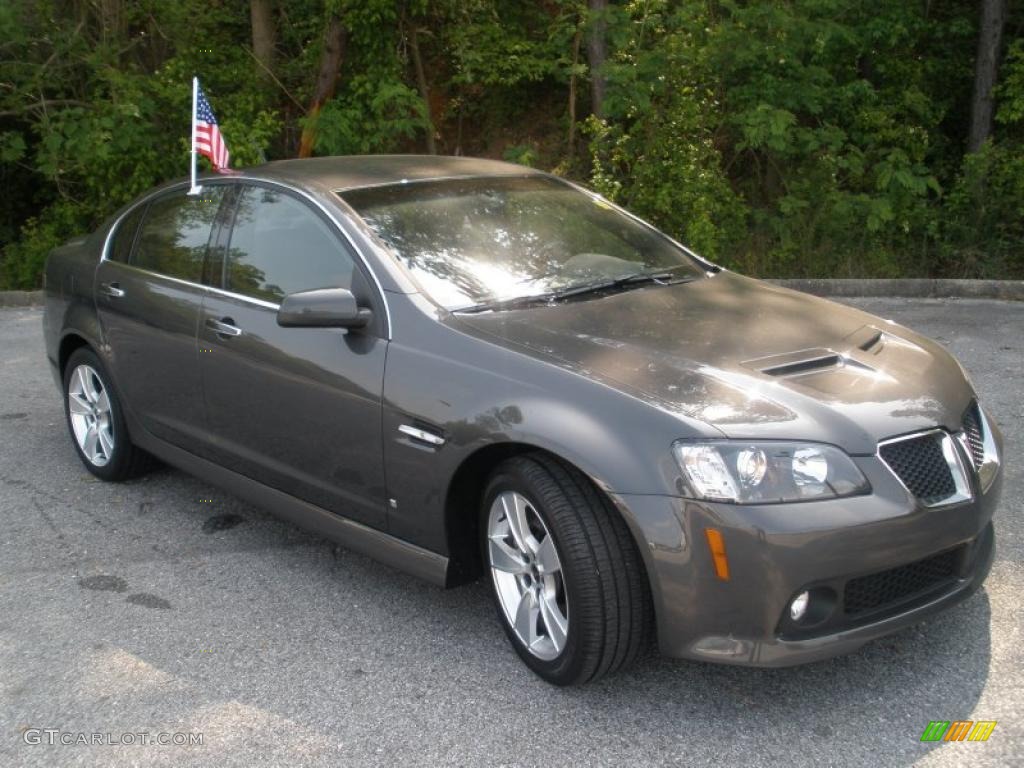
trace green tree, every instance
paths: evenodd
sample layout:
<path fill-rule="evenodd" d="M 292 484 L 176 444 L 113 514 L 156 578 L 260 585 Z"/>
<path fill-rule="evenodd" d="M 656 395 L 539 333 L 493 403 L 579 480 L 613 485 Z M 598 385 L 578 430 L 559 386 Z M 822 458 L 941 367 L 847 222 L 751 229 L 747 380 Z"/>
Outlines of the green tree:
<path fill-rule="evenodd" d="M 0 210 L 0 287 L 37 288 L 45 255 L 52 247 L 97 225 L 140 192 L 188 170 L 190 77 L 198 74 L 220 120 L 236 167 L 305 154 L 432 152 L 505 158 L 588 182 L 712 258 L 751 274 L 767 276 L 1024 276 L 1024 6 L 999 0 L 930 2 L 835 0 L 306 0 L 2 0 L 0 4 L 0 176 L 5 192 Z"/>

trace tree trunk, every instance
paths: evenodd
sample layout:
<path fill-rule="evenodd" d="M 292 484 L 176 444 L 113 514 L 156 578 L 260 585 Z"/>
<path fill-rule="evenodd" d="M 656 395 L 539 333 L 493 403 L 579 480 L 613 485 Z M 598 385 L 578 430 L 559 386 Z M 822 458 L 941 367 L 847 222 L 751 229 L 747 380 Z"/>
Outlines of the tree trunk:
<path fill-rule="evenodd" d="M 269 80 L 273 70 L 273 63 L 276 45 L 276 31 L 273 16 L 273 0 L 251 0 L 250 7 L 253 55 L 261 65 L 260 76 Z"/>
<path fill-rule="evenodd" d="M 968 152 L 977 152 L 991 135 L 994 106 L 993 91 L 997 78 L 1003 34 L 1007 13 L 1007 0 L 981 0 L 981 19 L 978 37 L 978 46 L 975 67 L 975 77 L 968 142 Z"/>
<path fill-rule="evenodd" d="M 426 144 L 428 153 L 436 156 L 437 150 L 435 140 L 435 128 L 432 118 L 429 91 L 421 56 L 418 40 L 418 29 L 417 25 L 411 25 L 409 40 L 411 56 L 413 61 L 418 87 L 424 106 L 427 122 Z"/>
<path fill-rule="evenodd" d="M 590 20 L 590 31 L 588 41 L 588 56 L 591 80 L 591 91 L 592 113 L 599 118 L 603 118 L 604 114 L 603 106 L 605 93 L 606 80 L 602 70 L 607 54 L 607 23 L 606 18 L 607 0 L 589 0 Z"/>
<path fill-rule="evenodd" d="M 102 40 L 106 43 L 116 40 L 120 40 L 123 36 L 123 17 L 121 0 L 102 0 L 96 4 Z"/>
<path fill-rule="evenodd" d="M 318 115 L 324 104 L 332 98 L 335 92 L 340 68 L 343 59 L 347 38 L 347 31 L 340 18 L 332 14 L 325 29 L 324 46 L 319 69 L 310 104 L 307 110 L 305 123 L 301 136 L 298 157 L 302 158 L 311 157 L 315 145 Z"/>
<path fill-rule="evenodd" d="M 576 68 L 578 64 L 581 40 L 581 29 L 578 29 L 573 38 L 572 49 L 572 69 L 569 82 L 569 100 L 568 104 L 569 120 L 567 147 L 567 153 L 571 164 L 575 154 L 576 122 L 577 80 Z"/>

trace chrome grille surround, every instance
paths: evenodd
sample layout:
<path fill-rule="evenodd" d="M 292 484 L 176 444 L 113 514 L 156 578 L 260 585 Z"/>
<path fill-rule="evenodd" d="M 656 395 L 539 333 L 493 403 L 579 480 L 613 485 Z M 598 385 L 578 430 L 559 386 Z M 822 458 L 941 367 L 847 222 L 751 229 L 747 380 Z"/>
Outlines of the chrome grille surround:
<path fill-rule="evenodd" d="M 878 445 L 878 457 L 893 473 L 907 491 L 925 507 L 939 507 L 968 501 L 973 498 L 968 472 L 961 454 L 956 447 L 956 442 L 948 432 L 936 428 L 881 441 Z"/>
<path fill-rule="evenodd" d="M 985 461 L 984 430 L 978 404 L 973 401 L 962 417 L 962 425 L 963 429 L 961 441 L 976 470 L 981 468 Z"/>

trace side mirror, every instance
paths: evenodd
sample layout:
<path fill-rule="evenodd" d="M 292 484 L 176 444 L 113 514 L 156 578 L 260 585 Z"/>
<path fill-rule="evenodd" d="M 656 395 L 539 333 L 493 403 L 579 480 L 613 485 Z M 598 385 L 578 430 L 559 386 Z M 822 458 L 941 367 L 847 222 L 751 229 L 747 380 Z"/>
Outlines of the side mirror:
<path fill-rule="evenodd" d="M 339 288 L 329 288 L 298 292 L 284 296 L 277 314 L 277 323 L 283 327 L 336 327 L 353 329 L 365 327 L 373 316 L 371 310 L 359 306 L 350 290 Z"/>

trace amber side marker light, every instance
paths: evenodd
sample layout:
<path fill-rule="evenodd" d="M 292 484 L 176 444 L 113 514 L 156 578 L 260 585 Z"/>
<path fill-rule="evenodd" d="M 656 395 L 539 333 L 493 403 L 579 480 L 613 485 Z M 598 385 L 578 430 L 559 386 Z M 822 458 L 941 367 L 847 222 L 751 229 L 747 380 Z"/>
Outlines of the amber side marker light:
<path fill-rule="evenodd" d="M 724 542 L 722 535 L 718 530 L 711 528 L 705 528 L 705 533 L 708 544 L 713 560 L 716 574 L 718 578 L 725 581 L 729 580 L 729 567 Z"/>

